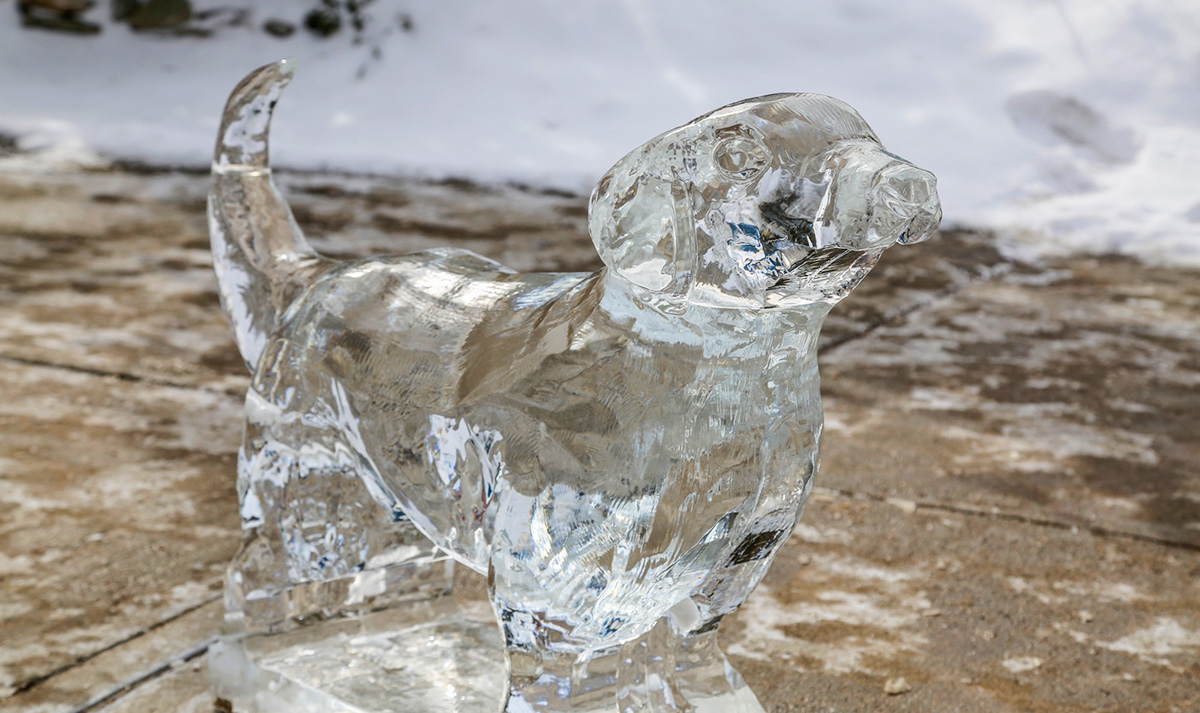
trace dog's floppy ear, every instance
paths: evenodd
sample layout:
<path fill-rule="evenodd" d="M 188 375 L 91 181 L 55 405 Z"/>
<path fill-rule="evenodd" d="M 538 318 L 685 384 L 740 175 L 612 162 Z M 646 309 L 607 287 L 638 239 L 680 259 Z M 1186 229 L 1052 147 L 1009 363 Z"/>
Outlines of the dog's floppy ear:
<path fill-rule="evenodd" d="M 600 180 L 592 194 L 589 207 L 589 232 L 600 256 L 611 272 L 628 283 L 639 296 L 668 311 L 682 310 L 685 306 L 696 264 L 696 243 L 693 198 L 690 181 L 681 177 L 682 158 L 678 146 L 668 145 L 665 152 L 658 150 L 663 141 L 656 140 L 625 157 Z"/>

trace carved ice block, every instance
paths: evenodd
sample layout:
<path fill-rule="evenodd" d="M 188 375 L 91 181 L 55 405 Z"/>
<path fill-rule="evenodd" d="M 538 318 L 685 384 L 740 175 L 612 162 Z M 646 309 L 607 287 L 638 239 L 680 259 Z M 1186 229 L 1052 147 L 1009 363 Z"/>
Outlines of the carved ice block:
<path fill-rule="evenodd" d="M 254 72 L 234 90 L 225 111 L 215 157 L 209 215 L 221 297 L 252 378 L 238 477 L 245 541 L 228 574 L 227 631 L 211 662 L 216 689 L 247 710 L 270 711 L 709 711 L 758 712 L 762 708 L 717 647 L 717 626 L 753 591 L 800 515 L 816 475 L 822 419 L 815 347 L 824 316 L 861 281 L 887 247 L 925 240 L 941 221 L 934 176 L 886 151 L 862 117 L 838 100 L 814 94 L 778 94 L 734 103 L 653 139 L 616 163 L 591 196 L 589 230 L 606 267 L 595 273 L 521 274 L 467 251 L 447 248 L 343 263 L 311 249 L 272 183 L 267 155 L 270 114 L 292 70 L 284 61 Z M 450 590 L 453 561 L 485 577 L 492 611 L 456 611 Z"/>

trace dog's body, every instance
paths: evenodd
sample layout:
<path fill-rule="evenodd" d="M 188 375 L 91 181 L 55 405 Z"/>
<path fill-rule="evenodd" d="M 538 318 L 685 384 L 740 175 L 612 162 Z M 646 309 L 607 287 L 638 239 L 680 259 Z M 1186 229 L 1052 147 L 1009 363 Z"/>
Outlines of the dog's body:
<path fill-rule="evenodd" d="M 250 76 L 231 98 L 218 153 L 212 208 L 215 256 L 225 304 L 254 377 L 239 481 L 249 526 L 261 528 L 264 497 L 281 507 L 280 489 L 311 472 L 361 479 L 373 500 L 393 515 L 407 517 L 438 548 L 487 577 L 510 650 L 589 656 L 645 635 L 668 612 L 679 636 L 708 633 L 752 591 L 799 516 L 816 471 L 821 416 L 815 345 L 824 314 L 862 278 L 889 244 L 927 238 L 939 218 L 930 177 L 884 152 L 861 118 L 839 102 L 812 95 L 778 95 L 731 106 L 654 140 L 613 167 L 592 196 L 591 232 L 608 267 L 594 274 L 519 274 L 465 251 L 443 250 L 339 265 L 309 249 L 268 180 L 265 119 L 287 75 L 277 64 Z M 336 542 L 326 560 L 306 554 L 312 580 L 327 565 L 344 574 L 382 555 Z"/>
<path fill-rule="evenodd" d="M 313 399 L 304 417 L 341 437 L 338 448 L 360 455 L 360 472 L 395 511 L 405 513 L 440 547 L 482 574 L 491 571 L 498 606 L 519 611 L 528 599 L 547 603 L 538 616 L 574 624 L 568 635 L 584 648 L 611 645 L 639 634 L 676 603 L 693 595 L 714 567 L 757 567 L 792 528 L 815 465 L 819 415 L 813 332 L 794 311 L 767 316 L 780 324 L 764 332 L 719 322 L 723 311 L 710 315 L 702 331 L 680 333 L 668 316 L 605 293 L 604 274 L 517 276 L 467 252 L 440 251 L 395 259 L 363 261 L 328 274 L 300 299 L 268 347 L 250 397 L 259 421 L 276 422 L 295 409 L 288 393 Z"/>

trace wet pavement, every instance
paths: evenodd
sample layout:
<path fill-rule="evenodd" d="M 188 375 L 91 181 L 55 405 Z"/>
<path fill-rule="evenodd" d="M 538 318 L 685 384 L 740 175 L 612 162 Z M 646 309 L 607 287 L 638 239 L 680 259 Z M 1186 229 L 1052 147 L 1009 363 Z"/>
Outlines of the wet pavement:
<path fill-rule="evenodd" d="M 724 646 L 770 712 L 1200 711 L 1200 278 L 1200 274 L 1107 257 L 1060 258 L 1036 264 L 1007 259 L 990 235 L 949 229 L 923 245 L 889 251 L 866 282 L 830 316 L 823 338 L 822 370 L 827 422 L 820 487 L 763 585 L 724 627 Z M 210 712 L 215 705 L 206 683 L 202 657 L 220 618 L 220 576 L 239 539 L 233 481 L 246 378 L 217 302 L 204 221 L 204 175 L 107 171 L 38 175 L 0 174 L 0 711 Z M 320 250 L 345 257 L 449 245 L 468 248 L 522 270 L 585 270 L 599 266 L 585 234 L 585 198 L 523 189 L 326 175 L 286 175 L 282 180 L 299 220 Z"/>

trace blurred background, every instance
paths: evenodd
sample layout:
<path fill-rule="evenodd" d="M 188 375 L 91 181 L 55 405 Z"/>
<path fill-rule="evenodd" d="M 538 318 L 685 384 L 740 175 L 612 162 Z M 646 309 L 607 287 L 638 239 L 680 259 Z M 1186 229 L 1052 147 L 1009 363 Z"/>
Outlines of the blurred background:
<path fill-rule="evenodd" d="M 1170 263 L 1200 264 L 1200 193 L 1195 166 L 1200 163 L 1200 4 L 1191 0 L 942 0 L 815 2 L 757 0 L 741 3 L 626 0 L 420 3 L 394 0 L 0 0 L 0 153 L 0 165 L 97 164 L 116 159 L 157 165 L 200 167 L 208 161 L 220 107 L 232 86 L 250 69 L 285 56 L 297 57 L 301 68 L 276 117 L 275 163 L 284 167 L 520 182 L 584 192 L 622 154 L 659 133 L 726 103 L 765 93 L 807 91 L 834 95 L 858 109 L 893 151 L 938 174 L 948 223 L 976 227 L 1000 227 L 1036 251 L 1128 252 Z"/>

